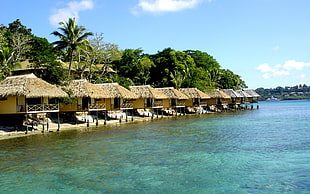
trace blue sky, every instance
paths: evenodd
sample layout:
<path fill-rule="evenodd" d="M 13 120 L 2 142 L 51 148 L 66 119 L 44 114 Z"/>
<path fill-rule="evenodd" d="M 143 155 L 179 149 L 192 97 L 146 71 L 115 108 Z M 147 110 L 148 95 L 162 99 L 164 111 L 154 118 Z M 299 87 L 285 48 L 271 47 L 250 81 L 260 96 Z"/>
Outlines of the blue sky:
<path fill-rule="evenodd" d="M 280 86 L 292 86 L 298 84 L 310 84 L 310 0 L 304 0 L 112 0 L 29 0 L 25 1 L 15 0 L 1 2 L 0 24 L 6 25 L 19 18 L 23 24 L 32 30 L 36 36 L 45 37 L 51 42 L 57 40 L 50 33 L 58 29 L 57 23 L 70 17 L 77 17 L 79 25 L 83 25 L 90 31 L 96 33 L 103 33 L 106 42 L 117 44 L 122 49 L 130 48 L 134 49 L 141 48 L 146 53 L 153 54 L 166 48 L 170 47 L 176 50 L 199 50 L 209 53 L 220 63 L 222 68 L 229 69 L 241 76 L 250 88 L 264 87 L 268 88 Z"/>

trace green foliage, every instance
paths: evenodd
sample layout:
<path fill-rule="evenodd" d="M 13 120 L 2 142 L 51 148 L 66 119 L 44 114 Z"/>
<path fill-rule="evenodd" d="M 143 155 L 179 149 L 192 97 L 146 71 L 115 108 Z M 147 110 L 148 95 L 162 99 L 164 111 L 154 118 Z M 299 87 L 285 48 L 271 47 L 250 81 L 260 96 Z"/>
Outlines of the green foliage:
<path fill-rule="evenodd" d="M 151 55 L 143 53 L 143 49 L 131 49 L 119 50 L 117 45 L 104 42 L 103 34 L 95 34 L 95 37 L 89 40 L 87 39 L 94 34 L 86 31 L 85 26 L 78 26 L 75 20 L 71 18 L 66 22 L 61 22 L 58 31 L 51 32 L 60 39 L 51 44 L 44 38 L 37 37 L 32 34 L 31 30 L 21 24 L 20 20 L 13 21 L 8 27 L 0 26 L 0 79 L 4 78 L 10 74 L 14 66 L 18 65 L 22 61 L 28 59 L 32 66 L 34 73 L 38 76 L 53 84 L 62 85 L 70 79 L 77 78 L 84 78 L 93 83 L 116 82 L 128 88 L 130 85 L 144 85 L 148 84 L 157 87 L 165 87 L 172 86 L 176 88 L 185 87 L 195 87 L 203 91 L 208 88 L 227 88 L 238 89 L 247 87 L 245 83 L 240 76 L 227 69 L 222 69 L 219 63 L 208 53 L 197 50 L 178 51 L 168 48 Z M 67 68 L 65 63 L 59 64 L 59 60 L 69 62 L 69 67 Z M 67 77 L 66 75 L 64 67 L 68 70 Z M 278 88 L 281 94 L 285 91 Z M 63 99 L 67 102 L 71 99 Z M 71 76 L 71 68 L 73 72 Z"/>
<path fill-rule="evenodd" d="M 221 79 L 220 77 L 219 85 L 221 89 L 238 89 L 247 88 L 247 87 L 244 82 L 240 77 L 239 75 L 234 74 L 231 70 L 225 69 L 223 69 L 220 74 L 221 74 Z"/>
<path fill-rule="evenodd" d="M 50 62 L 45 65 L 45 68 L 41 75 L 42 79 L 43 79 L 52 84 L 60 85 L 64 85 L 65 84 L 66 76 L 66 71 L 59 62 L 55 61 L 51 62 Z"/>
<path fill-rule="evenodd" d="M 88 37 L 94 34 L 90 32 L 85 32 L 86 30 L 87 29 L 83 26 L 78 26 L 74 18 L 69 18 L 68 22 L 60 22 L 59 25 L 62 26 L 58 28 L 61 32 L 55 31 L 51 33 L 56 36 L 61 40 L 53 42 L 52 44 L 56 45 L 55 49 L 62 50 L 67 49 L 67 55 L 69 58 L 68 79 L 70 76 L 72 63 L 74 55 L 74 53 L 84 46 L 88 47 L 89 43 Z"/>
<path fill-rule="evenodd" d="M 279 99 L 288 100 L 306 99 L 310 99 L 310 87 L 304 84 L 300 84 L 292 87 L 285 86 L 287 87 L 281 87 L 279 86 L 275 88 L 257 88 L 255 91 L 261 96 L 260 99 L 261 100 L 265 100 L 268 98 L 275 97 Z"/>

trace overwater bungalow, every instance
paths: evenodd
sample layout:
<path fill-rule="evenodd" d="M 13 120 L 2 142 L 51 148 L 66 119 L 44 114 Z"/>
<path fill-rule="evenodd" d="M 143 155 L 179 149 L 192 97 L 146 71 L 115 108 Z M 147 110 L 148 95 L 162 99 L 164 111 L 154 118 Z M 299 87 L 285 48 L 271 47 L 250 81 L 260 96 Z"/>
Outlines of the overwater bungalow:
<path fill-rule="evenodd" d="M 98 111 L 102 111 L 106 110 L 106 104 L 110 104 L 111 96 L 111 95 L 104 90 L 97 86 L 91 83 L 84 79 L 80 79 L 82 80 L 72 80 L 69 84 L 65 89 L 66 90 L 70 93 L 70 97 L 76 98 L 76 100 L 72 103 L 67 104 L 62 102 L 60 110 L 62 112 L 81 112 Z"/>
<path fill-rule="evenodd" d="M 194 107 L 195 112 L 198 111 L 202 111 L 202 109 L 200 109 L 208 106 L 207 100 L 212 98 L 210 96 L 196 88 L 180 88 L 179 90 L 189 97 L 190 98 L 185 101 L 185 106 L 189 108 L 193 108 Z"/>
<path fill-rule="evenodd" d="M 238 93 L 241 97 L 241 104 L 248 104 L 249 103 L 248 98 L 251 97 L 251 96 L 242 90 L 241 89 L 239 90 L 235 90 L 237 94 Z"/>
<path fill-rule="evenodd" d="M 25 74 L 27 75 L 12 76 L 7 78 L 0 83 L 0 114 L 24 114 L 26 113 L 31 114 L 36 113 L 59 112 L 59 106 L 58 101 L 54 98 L 64 97 L 68 96 L 64 91 L 54 85 L 50 84 L 42 79 L 38 78 L 33 74 Z"/>
<path fill-rule="evenodd" d="M 138 110 L 139 115 L 151 116 L 152 112 L 158 112 L 158 110 L 163 108 L 163 101 L 169 97 L 149 85 L 142 85 L 140 86 L 130 86 L 130 90 L 138 96 L 137 100 L 133 103 L 133 108 Z M 155 111 L 153 110 L 156 109 Z"/>
<path fill-rule="evenodd" d="M 261 96 L 259 94 L 254 91 L 256 90 L 248 89 L 243 91 L 245 92 L 249 95 L 248 99 L 249 103 L 258 103 L 258 98 Z"/>
<path fill-rule="evenodd" d="M 175 112 L 185 113 L 185 101 L 189 99 L 189 97 L 180 91 L 172 87 L 167 87 L 163 88 L 157 88 L 155 89 L 168 96 L 168 99 L 164 99 L 163 107 L 168 110 L 171 108 L 175 110 Z"/>
<path fill-rule="evenodd" d="M 229 98 L 228 103 L 229 108 L 234 109 L 239 109 L 241 104 L 242 104 L 243 94 L 241 94 L 232 89 L 222 89 L 223 92 L 229 96 L 230 96 L 230 100 Z"/>
<path fill-rule="evenodd" d="M 228 106 L 228 101 L 230 100 L 230 96 L 226 94 L 222 91 L 218 89 L 207 89 L 205 92 L 209 97 L 210 95 L 210 99 L 207 99 L 208 106 L 211 111 L 216 111 L 227 110 Z"/>
<path fill-rule="evenodd" d="M 138 97 L 137 95 L 129 90 L 122 86 L 117 83 L 105 83 L 101 84 L 95 84 L 95 85 L 109 93 L 111 96 L 111 103 L 106 105 L 108 111 L 109 110 L 110 111 L 109 115 L 113 118 L 117 119 L 120 117 L 127 116 L 127 111 L 130 110 L 132 111 L 134 102 Z M 125 111 L 125 116 L 123 113 L 124 109 Z"/>

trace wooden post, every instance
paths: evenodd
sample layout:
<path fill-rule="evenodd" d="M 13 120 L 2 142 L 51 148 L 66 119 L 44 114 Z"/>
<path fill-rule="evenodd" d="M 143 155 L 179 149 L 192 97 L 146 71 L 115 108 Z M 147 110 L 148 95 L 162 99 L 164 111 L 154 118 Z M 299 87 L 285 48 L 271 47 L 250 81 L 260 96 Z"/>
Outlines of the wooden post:
<path fill-rule="evenodd" d="M 57 126 L 58 124 L 57 131 L 61 130 L 60 129 L 60 117 L 59 110 L 57 114 L 58 119 Z"/>
<path fill-rule="evenodd" d="M 127 108 L 125 112 L 126 116 L 126 122 L 128 122 L 127 110 Z"/>
<path fill-rule="evenodd" d="M 96 120 L 96 126 L 98 126 L 99 125 L 98 120 L 98 111 L 97 109 Z"/>
<path fill-rule="evenodd" d="M 106 109 L 104 116 L 104 125 L 108 124 L 107 123 L 107 111 Z"/>

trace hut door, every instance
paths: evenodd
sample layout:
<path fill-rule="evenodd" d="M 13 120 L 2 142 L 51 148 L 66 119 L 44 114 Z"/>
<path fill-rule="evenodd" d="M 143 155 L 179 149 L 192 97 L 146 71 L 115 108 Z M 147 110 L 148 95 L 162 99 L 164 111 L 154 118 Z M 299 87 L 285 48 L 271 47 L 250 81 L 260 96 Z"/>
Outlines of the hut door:
<path fill-rule="evenodd" d="M 194 106 L 199 106 L 200 104 L 199 100 L 200 99 L 196 98 L 194 100 L 194 104 L 193 102 Z"/>
<path fill-rule="evenodd" d="M 83 98 L 82 101 L 82 108 L 83 110 L 87 110 L 88 108 L 89 102 L 90 104 L 90 99 L 88 98 Z"/>
<path fill-rule="evenodd" d="M 152 107 L 153 103 L 153 99 L 149 98 L 147 100 L 147 107 Z"/>
<path fill-rule="evenodd" d="M 120 104 L 121 102 L 120 98 L 114 98 L 114 108 L 120 108 Z"/>
<path fill-rule="evenodd" d="M 175 99 L 171 99 L 171 106 L 176 106 L 177 104 L 177 100 Z"/>

